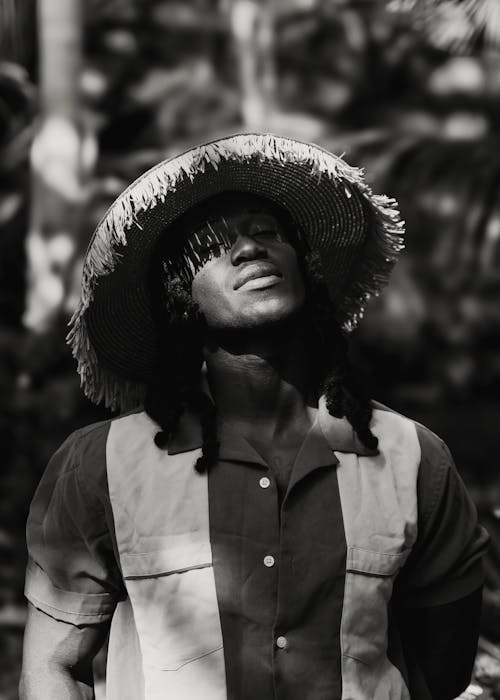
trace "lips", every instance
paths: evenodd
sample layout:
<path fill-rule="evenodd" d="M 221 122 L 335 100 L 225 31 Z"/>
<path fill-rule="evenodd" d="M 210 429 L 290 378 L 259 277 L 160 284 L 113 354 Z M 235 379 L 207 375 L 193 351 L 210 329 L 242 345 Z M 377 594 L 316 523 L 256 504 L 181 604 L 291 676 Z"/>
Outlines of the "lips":
<path fill-rule="evenodd" d="M 233 289 L 236 290 L 243 286 L 246 283 L 252 280 L 264 277 L 274 276 L 282 278 L 282 274 L 275 265 L 269 262 L 254 262 L 252 263 L 248 263 L 241 271 L 236 278 Z"/>

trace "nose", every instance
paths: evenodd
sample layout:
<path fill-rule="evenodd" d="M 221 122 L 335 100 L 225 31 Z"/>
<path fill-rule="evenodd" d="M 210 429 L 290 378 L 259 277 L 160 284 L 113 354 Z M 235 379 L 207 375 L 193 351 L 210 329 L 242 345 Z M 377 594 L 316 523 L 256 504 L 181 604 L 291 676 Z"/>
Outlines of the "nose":
<path fill-rule="evenodd" d="M 266 248 L 253 237 L 245 234 L 239 234 L 236 239 L 231 249 L 230 255 L 232 265 L 237 266 L 241 264 L 252 260 L 266 258 L 268 254 Z"/>

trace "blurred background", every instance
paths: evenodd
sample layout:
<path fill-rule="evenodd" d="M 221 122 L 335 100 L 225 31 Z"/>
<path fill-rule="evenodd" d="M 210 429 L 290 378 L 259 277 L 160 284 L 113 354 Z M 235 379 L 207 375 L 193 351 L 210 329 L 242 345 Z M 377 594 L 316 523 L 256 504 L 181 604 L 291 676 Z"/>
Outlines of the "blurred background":
<path fill-rule="evenodd" d="M 500 11 L 499 0 L 37 0 L 0 0 L 0 700 L 16 699 L 25 612 L 23 585 L 25 558 L 24 526 L 30 499 L 50 455 L 72 430 L 107 415 L 84 399 L 65 339 L 67 321 L 76 304 L 82 256 L 94 227 L 112 200 L 139 174 L 158 161 L 205 140 L 241 130 L 267 130 L 315 142 L 364 167 L 373 189 L 398 197 L 407 226 L 407 247 L 385 294 L 371 306 L 353 340 L 353 356 L 369 378 L 375 398 L 426 424 L 447 441 L 493 540 L 487 561 L 487 579 L 481 637 L 472 693 L 481 698 L 500 698 L 500 474 L 497 439 L 500 426 Z M 97 662 L 97 676 L 103 679 L 103 656 Z"/>

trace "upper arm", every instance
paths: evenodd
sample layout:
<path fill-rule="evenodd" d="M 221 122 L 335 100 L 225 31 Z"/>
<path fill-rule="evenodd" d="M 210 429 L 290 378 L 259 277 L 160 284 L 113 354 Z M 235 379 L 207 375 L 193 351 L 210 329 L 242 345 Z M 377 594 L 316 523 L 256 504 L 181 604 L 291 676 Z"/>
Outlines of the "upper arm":
<path fill-rule="evenodd" d="M 32 605 L 57 620 L 78 625 L 91 625 L 106 622 L 111 618 L 117 601 L 124 597 L 125 591 L 115 551 L 112 517 L 106 505 L 107 484 L 103 480 L 105 476 L 105 450 L 107 431 L 99 430 L 91 432 L 90 439 L 81 440 L 78 434 L 71 436 L 55 454 L 49 463 L 32 501 L 27 526 L 27 541 L 29 560 L 26 575 L 25 594 Z"/>
<path fill-rule="evenodd" d="M 410 555 L 396 583 L 398 602 L 405 607 L 423 608 L 447 604 L 465 597 L 480 587 L 483 582 L 482 558 L 489 540 L 488 534 L 478 521 L 476 509 L 459 475 L 447 446 L 431 432 L 419 426 L 418 431 L 422 454 L 417 486 L 418 492 L 418 535 Z"/>
<path fill-rule="evenodd" d="M 27 622 L 24 635 L 23 666 L 20 689 L 22 698 L 59 697 L 93 697 L 92 660 L 105 641 L 109 626 L 109 622 L 93 625 L 78 626 L 55 619 L 29 604 Z"/>
<path fill-rule="evenodd" d="M 418 495 L 419 515 L 417 541 L 395 585 L 395 600 L 401 637 L 408 656 L 415 658 L 434 697 L 442 699 L 456 697 L 469 682 L 477 646 L 483 577 L 482 558 L 488 542 L 488 534 L 478 523 L 476 509 L 456 469 L 449 451 L 445 444 L 429 431 L 419 427 L 422 456 L 418 481 Z"/>

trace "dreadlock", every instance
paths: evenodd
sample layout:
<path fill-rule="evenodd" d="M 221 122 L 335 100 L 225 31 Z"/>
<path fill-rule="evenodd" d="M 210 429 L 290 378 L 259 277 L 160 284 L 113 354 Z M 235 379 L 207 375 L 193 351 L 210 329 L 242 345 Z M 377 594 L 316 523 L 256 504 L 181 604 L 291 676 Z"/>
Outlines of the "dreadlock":
<path fill-rule="evenodd" d="M 162 428 L 155 436 L 155 444 L 162 449 L 166 448 L 169 438 L 175 434 L 182 413 L 189 408 L 199 416 L 202 432 L 202 454 L 195 464 L 196 470 L 201 473 L 209 469 L 217 460 L 219 447 L 216 430 L 216 410 L 210 399 L 200 390 L 199 381 L 203 359 L 202 352 L 204 329 L 204 319 L 182 280 L 170 274 L 164 277 L 160 294 L 153 297 L 158 337 L 158 354 L 155 372 L 148 388 L 145 404 L 146 413 Z M 370 449 L 376 449 L 378 441 L 370 428 L 372 409 L 370 399 L 351 365 L 348 355 L 348 343 L 336 319 L 334 306 L 329 297 L 318 253 L 311 252 L 306 255 L 304 269 L 308 310 L 306 317 L 311 325 L 308 341 L 309 356 L 314 358 L 315 375 L 313 379 L 318 396 L 324 394 L 328 411 L 334 418 L 346 417 L 361 442 Z M 159 306 L 155 300 L 162 300 Z"/>
<path fill-rule="evenodd" d="M 369 395 L 359 378 L 359 374 L 351 364 L 348 353 L 348 341 L 336 319 L 334 305 L 330 299 L 324 278 L 320 258 L 318 252 L 310 252 L 306 257 L 305 276 L 307 288 L 307 296 L 312 328 L 309 356 L 314 357 L 317 368 L 316 379 L 316 386 L 325 397 L 327 409 L 332 416 L 338 418 L 346 417 L 361 442 L 370 449 L 377 449 L 378 440 L 371 430 L 372 406 Z"/>
<path fill-rule="evenodd" d="M 197 306 L 178 277 L 167 276 L 160 288 L 156 287 L 157 294 L 152 296 L 157 335 L 157 356 L 155 370 L 147 391 L 144 407 L 146 412 L 162 429 L 154 437 L 155 444 L 161 449 L 165 449 L 171 436 L 175 434 L 181 416 L 188 407 L 197 414 L 201 423 L 203 444 L 201 457 L 197 461 L 194 468 L 201 473 L 217 460 L 218 453 L 218 445 L 216 433 L 216 413 L 213 404 L 200 388 L 199 380 L 202 363 L 202 338 L 204 323 Z"/>

